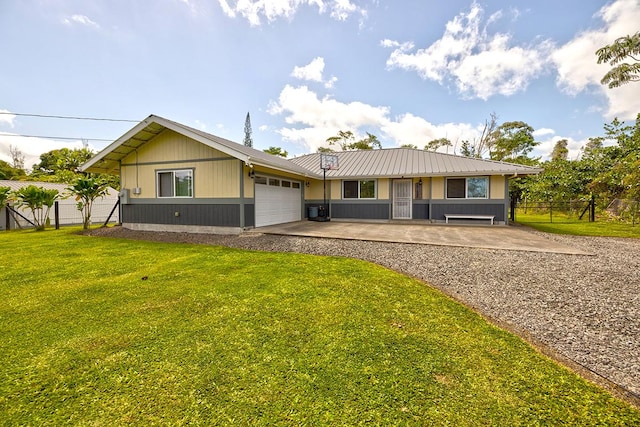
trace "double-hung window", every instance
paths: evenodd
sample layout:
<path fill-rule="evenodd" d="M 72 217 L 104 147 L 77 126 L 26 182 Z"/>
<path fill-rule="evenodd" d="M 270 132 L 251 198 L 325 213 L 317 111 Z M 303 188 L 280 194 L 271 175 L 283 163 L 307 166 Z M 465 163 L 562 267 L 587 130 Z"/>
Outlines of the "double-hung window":
<path fill-rule="evenodd" d="M 182 170 L 157 171 L 157 193 L 159 198 L 189 198 L 193 197 L 193 169 L 186 169 Z"/>
<path fill-rule="evenodd" d="M 343 199 L 376 199 L 376 186 L 377 182 L 374 180 L 344 180 L 343 183 Z"/>
<path fill-rule="evenodd" d="M 446 182 L 447 198 L 452 199 L 460 198 L 473 199 L 484 199 L 488 198 L 489 185 L 489 181 L 488 177 L 470 177 L 466 178 L 448 178 Z"/>

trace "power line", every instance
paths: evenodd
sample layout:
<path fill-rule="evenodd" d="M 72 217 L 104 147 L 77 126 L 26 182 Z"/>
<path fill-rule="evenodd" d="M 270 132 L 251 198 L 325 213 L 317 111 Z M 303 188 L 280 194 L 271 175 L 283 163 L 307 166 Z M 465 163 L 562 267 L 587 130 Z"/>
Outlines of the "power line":
<path fill-rule="evenodd" d="M 84 140 L 91 141 L 103 141 L 110 142 L 114 140 L 112 139 L 87 138 L 73 137 L 66 137 L 48 136 L 28 135 L 18 134 L 4 133 L 0 133 L 0 136 L 25 137 L 23 138 L 41 138 L 45 139 L 64 140 L 76 140 L 80 141 Z"/>
<path fill-rule="evenodd" d="M 73 116 L 48 115 L 40 114 L 22 113 L 6 112 L 0 112 L 0 114 L 4 115 L 23 116 L 28 117 L 49 118 L 60 119 L 81 120 L 98 121 L 121 122 L 126 122 L 137 123 L 140 121 L 138 120 L 121 119 L 107 118 L 83 117 Z"/>

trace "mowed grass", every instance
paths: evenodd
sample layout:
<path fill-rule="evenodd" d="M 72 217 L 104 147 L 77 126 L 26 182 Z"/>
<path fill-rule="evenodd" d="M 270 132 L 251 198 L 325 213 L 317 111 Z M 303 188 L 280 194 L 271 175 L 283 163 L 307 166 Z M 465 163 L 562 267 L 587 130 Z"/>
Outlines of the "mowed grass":
<path fill-rule="evenodd" d="M 621 237 L 640 238 L 640 224 L 634 225 L 620 221 L 608 221 L 597 217 L 595 222 L 589 222 L 587 214 L 580 220 L 576 214 L 571 216 L 560 213 L 553 213 L 552 217 L 547 213 L 525 213 L 517 210 L 516 215 L 516 222 L 536 229 L 547 233 L 588 236 Z"/>
<path fill-rule="evenodd" d="M 369 263 L 344 258 L 244 251 L 218 247 L 119 240 L 76 235 L 74 229 L 0 233 L 0 384 L 0 425 L 310 425 L 640 425 L 640 412 L 543 356 L 516 337 L 487 323 L 478 315 L 421 282 Z"/>

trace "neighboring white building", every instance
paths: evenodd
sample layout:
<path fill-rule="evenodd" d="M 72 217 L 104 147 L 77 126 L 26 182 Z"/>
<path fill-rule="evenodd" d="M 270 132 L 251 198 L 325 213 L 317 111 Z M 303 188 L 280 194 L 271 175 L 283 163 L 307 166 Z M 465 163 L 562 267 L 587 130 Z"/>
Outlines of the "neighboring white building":
<path fill-rule="evenodd" d="M 77 202 L 67 189 L 68 185 L 59 183 L 26 181 L 0 180 L 0 187 L 8 187 L 13 191 L 19 190 L 20 188 L 33 185 L 47 189 L 53 189 L 58 190 L 60 197 L 58 200 L 60 225 L 67 225 L 82 224 L 82 217 L 81 213 L 77 208 Z M 94 202 L 91 216 L 91 220 L 93 224 L 103 223 L 108 218 L 109 214 L 115 205 L 118 199 L 118 191 L 109 186 L 107 195 L 103 198 L 99 198 Z M 21 227 L 32 227 L 27 221 L 17 216 L 9 215 L 9 228 L 13 229 Z M 0 230 L 5 230 L 7 227 L 7 217 L 6 206 L 0 207 Z M 31 212 L 27 207 L 18 210 L 21 214 L 30 220 L 33 220 Z M 115 223 L 119 222 L 119 209 L 116 209 L 109 221 Z M 51 225 L 54 225 L 54 209 L 52 206 L 50 214 Z"/>

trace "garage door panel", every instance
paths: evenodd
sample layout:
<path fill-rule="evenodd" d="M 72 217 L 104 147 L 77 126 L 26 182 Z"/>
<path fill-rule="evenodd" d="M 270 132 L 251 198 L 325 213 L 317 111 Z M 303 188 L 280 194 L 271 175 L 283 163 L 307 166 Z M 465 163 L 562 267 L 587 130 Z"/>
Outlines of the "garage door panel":
<path fill-rule="evenodd" d="M 256 227 L 296 221 L 302 220 L 301 209 L 301 188 L 282 187 L 271 185 L 255 184 L 255 192 Z"/>

